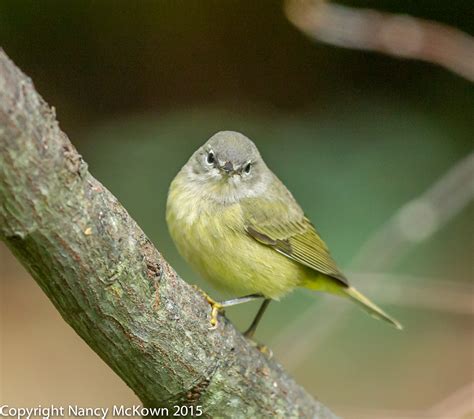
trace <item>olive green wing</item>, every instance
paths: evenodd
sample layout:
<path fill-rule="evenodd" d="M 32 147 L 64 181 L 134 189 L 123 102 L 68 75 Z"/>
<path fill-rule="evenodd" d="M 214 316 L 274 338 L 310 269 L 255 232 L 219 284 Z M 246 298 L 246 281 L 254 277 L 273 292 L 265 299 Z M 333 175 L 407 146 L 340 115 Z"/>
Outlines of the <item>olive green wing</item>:
<path fill-rule="evenodd" d="M 288 192 L 286 199 L 279 200 L 253 199 L 248 199 L 242 202 L 243 215 L 247 233 L 256 240 L 272 248 L 291 259 L 319 272 L 329 276 L 337 280 L 345 286 L 349 285 L 347 279 L 339 270 L 335 262 L 332 258 L 326 245 L 317 233 L 313 225 L 304 215 L 301 209 Z"/>

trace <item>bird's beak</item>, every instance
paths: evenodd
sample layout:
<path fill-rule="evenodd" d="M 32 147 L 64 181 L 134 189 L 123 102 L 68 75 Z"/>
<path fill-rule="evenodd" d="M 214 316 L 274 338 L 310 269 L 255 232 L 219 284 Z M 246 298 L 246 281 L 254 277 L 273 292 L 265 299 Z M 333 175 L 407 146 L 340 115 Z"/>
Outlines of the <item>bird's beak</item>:
<path fill-rule="evenodd" d="M 223 166 L 221 166 L 221 167 L 223 171 L 227 174 L 231 174 L 234 170 L 234 168 L 232 162 L 228 161 L 227 160 Z"/>

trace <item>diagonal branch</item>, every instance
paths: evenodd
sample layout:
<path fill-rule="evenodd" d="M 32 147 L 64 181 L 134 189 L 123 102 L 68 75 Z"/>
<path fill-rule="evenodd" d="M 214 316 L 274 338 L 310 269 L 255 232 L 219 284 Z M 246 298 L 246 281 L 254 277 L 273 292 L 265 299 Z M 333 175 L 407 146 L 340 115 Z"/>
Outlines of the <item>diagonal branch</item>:
<path fill-rule="evenodd" d="M 333 3 L 327 0 L 287 0 L 285 4 L 285 11 L 288 18 L 293 24 L 310 37 L 328 44 L 348 48 L 372 51 L 402 58 L 415 59 L 437 64 L 470 81 L 474 81 L 474 39 L 468 34 L 447 25 L 406 15 L 391 14 L 370 9 L 359 9 Z"/>
<path fill-rule="evenodd" d="M 200 294 L 180 279 L 114 196 L 89 173 L 86 164 L 57 124 L 54 112 L 36 92 L 32 83 L 0 49 L 0 237 L 29 271 L 66 321 L 88 344 L 134 391 L 146 406 L 170 406 L 174 404 L 202 405 L 205 416 L 262 416 L 334 418 L 333 414 L 309 395 L 282 371 L 281 367 L 258 352 L 224 318 L 216 331 L 208 331 L 209 307 Z"/>

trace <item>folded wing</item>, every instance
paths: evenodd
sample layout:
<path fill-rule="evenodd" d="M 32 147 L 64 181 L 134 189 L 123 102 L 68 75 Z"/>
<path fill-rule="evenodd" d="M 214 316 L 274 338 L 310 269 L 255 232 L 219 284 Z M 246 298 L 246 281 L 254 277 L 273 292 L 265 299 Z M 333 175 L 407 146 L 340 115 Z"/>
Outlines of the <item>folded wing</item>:
<path fill-rule="evenodd" d="M 311 222 L 304 215 L 301 209 L 291 196 L 290 204 L 288 199 L 272 201 L 259 199 L 258 202 L 251 199 L 242 202 L 243 212 L 247 233 L 256 240 L 295 261 L 314 270 L 334 278 L 343 285 L 348 286 L 348 282 L 344 275 L 340 272 L 335 262 L 332 258 L 326 245 L 320 237 Z"/>

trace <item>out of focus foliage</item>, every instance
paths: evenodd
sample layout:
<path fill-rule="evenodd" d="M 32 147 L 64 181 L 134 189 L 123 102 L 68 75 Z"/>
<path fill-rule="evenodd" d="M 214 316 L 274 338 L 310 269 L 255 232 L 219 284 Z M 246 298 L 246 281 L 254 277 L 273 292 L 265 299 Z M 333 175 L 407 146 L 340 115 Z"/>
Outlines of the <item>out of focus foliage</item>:
<path fill-rule="evenodd" d="M 337 116 L 340 102 L 356 109 L 361 99 L 373 102 L 375 97 L 414 111 L 429 113 L 437 118 L 451 122 L 450 130 L 459 129 L 458 123 L 470 116 L 473 98 L 469 83 L 429 64 L 401 61 L 388 57 L 316 44 L 303 36 L 287 21 L 279 2 L 263 0 L 257 2 L 232 0 L 221 3 L 210 0 L 189 0 L 185 2 L 144 0 L 139 2 L 104 0 L 1 0 L 0 5 L 0 42 L 9 55 L 34 79 L 36 84 L 50 102 L 56 105 L 66 128 L 90 126 L 91 122 L 118 114 L 154 109 L 158 111 L 216 103 L 222 108 L 239 109 L 258 106 L 271 110 L 280 109 L 293 112 L 328 110 Z M 472 1 L 464 0 L 454 2 L 373 0 L 350 3 L 357 6 L 410 14 L 443 22 L 472 32 Z"/>

